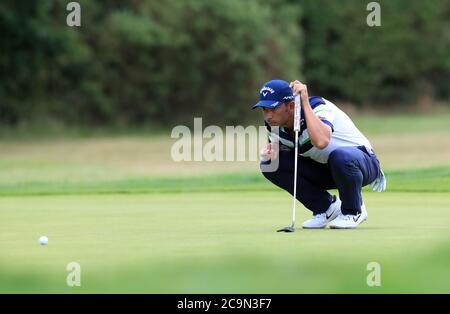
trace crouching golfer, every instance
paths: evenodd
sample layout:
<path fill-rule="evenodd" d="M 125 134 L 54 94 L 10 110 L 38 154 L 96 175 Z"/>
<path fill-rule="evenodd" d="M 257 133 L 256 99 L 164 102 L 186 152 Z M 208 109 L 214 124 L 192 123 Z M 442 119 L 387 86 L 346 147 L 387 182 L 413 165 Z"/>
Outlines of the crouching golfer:
<path fill-rule="evenodd" d="M 276 171 L 269 172 L 262 169 L 263 175 L 274 184 L 293 195 L 294 163 L 294 96 L 301 95 L 301 120 L 298 145 L 297 199 L 313 213 L 313 217 L 303 223 L 302 228 L 325 228 L 329 222 L 330 228 L 343 229 L 355 228 L 368 217 L 361 193 L 362 187 L 371 183 L 372 190 L 380 192 L 386 189 L 386 181 L 377 158 L 368 139 L 359 131 L 350 118 L 333 103 L 322 97 L 308 95 L 307 86 L 298 81 L 289 83 L 282 80 L 273 80 L 264 84 L 260 91 L 259 102 L 252 108 L 261 107 L 270 141 L 262 152 L 262 165 L 270 163 L 272 159 L 278 158 L 279 165 Z M 339 198 L 328 193 L 328 189 L 339 189 Z M 279 142 L 279 148 L 274 147 L 275 142 Z"/>

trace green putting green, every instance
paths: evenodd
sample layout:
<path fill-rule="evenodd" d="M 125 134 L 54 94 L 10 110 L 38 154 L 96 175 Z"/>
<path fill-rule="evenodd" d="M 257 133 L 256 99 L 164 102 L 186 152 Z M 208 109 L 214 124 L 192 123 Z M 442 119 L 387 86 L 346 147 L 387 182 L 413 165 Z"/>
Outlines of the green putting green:
<path fill-rule="evenodd" d="M 141 194 L 15 196 L 0 198 L 1 259 L 0 257 L 0 292 L 165 292 L 169 293 L 264 292 L 282 293 L 315 292 L 449 292 L 450 271 L 448 267 L 450 236 L 450 193 L 409 193 L 401 192 L 381 193 L 365 192 L 365 200 L 370 218 L 357 230 L 299 230 L 292 234 L 275 233 L 276 228 L 289 224 L 291 200 L 283 191 L 226 192 L 165 193 Z M 72 261 L 81 265 L 81 287 L 66 286 L 67 266 Z M 371 262 L 378 262 L 381 268 L 381 286 L 369 287 L 366 281 L 370 272 L 366 266 Z M 40 246 L 37 239 L 44 234 L 50 238 L 48 246 Z M 310 214 L 299 205 L 299 222 Z"/>

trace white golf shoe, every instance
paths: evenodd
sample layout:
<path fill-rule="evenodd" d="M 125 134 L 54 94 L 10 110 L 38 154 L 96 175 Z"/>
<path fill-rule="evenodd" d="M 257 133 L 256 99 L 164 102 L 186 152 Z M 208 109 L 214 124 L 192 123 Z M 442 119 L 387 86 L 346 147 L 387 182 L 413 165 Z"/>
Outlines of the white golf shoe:
<path fill-rule="evenodd" d="M 366 220 L 368 216 L 364 203 L 363 203 L 361 207 L 361 213 L 360 213 L 356 215 L 346 215 L 340 214 L 337 218 L 332 221 L 331 221 L 330 225 L 329 225 L 331 229 L 353 229 Z"/>
<path fill-rule="evenodd" d="M 335 196 L 335 199 L 328 209 L 325 213 L 315 215 L 310 219 L 305 221 L 301 226 L 305 229 L 318 229 L 325 228 L 329 222 L 333 220 L 341 214 L 341 202 L 338 196 Z"/>

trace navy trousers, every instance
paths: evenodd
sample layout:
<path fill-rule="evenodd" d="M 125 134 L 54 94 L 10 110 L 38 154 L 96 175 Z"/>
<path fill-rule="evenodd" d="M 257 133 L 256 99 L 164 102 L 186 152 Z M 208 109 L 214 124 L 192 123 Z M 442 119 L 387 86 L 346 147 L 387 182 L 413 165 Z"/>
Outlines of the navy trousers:
<path fill-rule="evenodd" d="M 309 158 L 300 156 L 298 158 L 297 191 L 297 199 L 307 208 L 315 214 L 324 213 L 329 207 L 332 201 L 332 197 L 327 190 L 332 189 L 338 189 L 342 205 L 341 209 L 343 214 L 356 214 L 361 211 L 362 199 L 361 191 L 362 187 L 374 181 L 377 177 L 380 171 L 380 165 L 376 156 L 372 151 L 368 151 L 363 145 L 358 147 L 343 147 L 335 150 L 331 153 L 327 164 L 321 164 Z M 262 172 L 265 177 L 273 183 L 293 195 L 294 165 L 294 151 L 279 151 L 279 166 L 277 171 L 273 172 Z"/>

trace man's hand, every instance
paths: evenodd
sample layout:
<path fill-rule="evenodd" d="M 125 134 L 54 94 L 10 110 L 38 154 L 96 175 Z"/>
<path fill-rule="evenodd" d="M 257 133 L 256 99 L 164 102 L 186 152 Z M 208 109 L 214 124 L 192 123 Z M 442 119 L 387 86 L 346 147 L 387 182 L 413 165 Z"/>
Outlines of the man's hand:
<path fill-rule="evenodd" d="M 297 80 L 290 82 L 290 87 L 292 88 L 294 96 L 300 95 L 301 96 L 302 104 L 308 101 L 308 93 L 307 86 L 299 81 Z"/>
<path fill-rule="evenodd" d="M 319 149 L 323 149 L 327 147 L 331 140 L 332 130 L 330 126 L 324 123 L 316 116 L 311 107 L 309 101 L 307 86 L 297 80 L 290 83 L 290 87 L 291 87 L 295 96 L 300 94 L 301 100 L 301 104 L 306 122 L 308 126 L 308 133 L 312 143 L 314 147 Z"/>
<path fill-rule="evenodd" d="M 262 150 L 260 154 L 261 160 L 264 161 L 268 161 L 272 159 L 276 159 L 278 156 L 278 151 L 277 146 L 271 143 L 268 143 Z"/>

